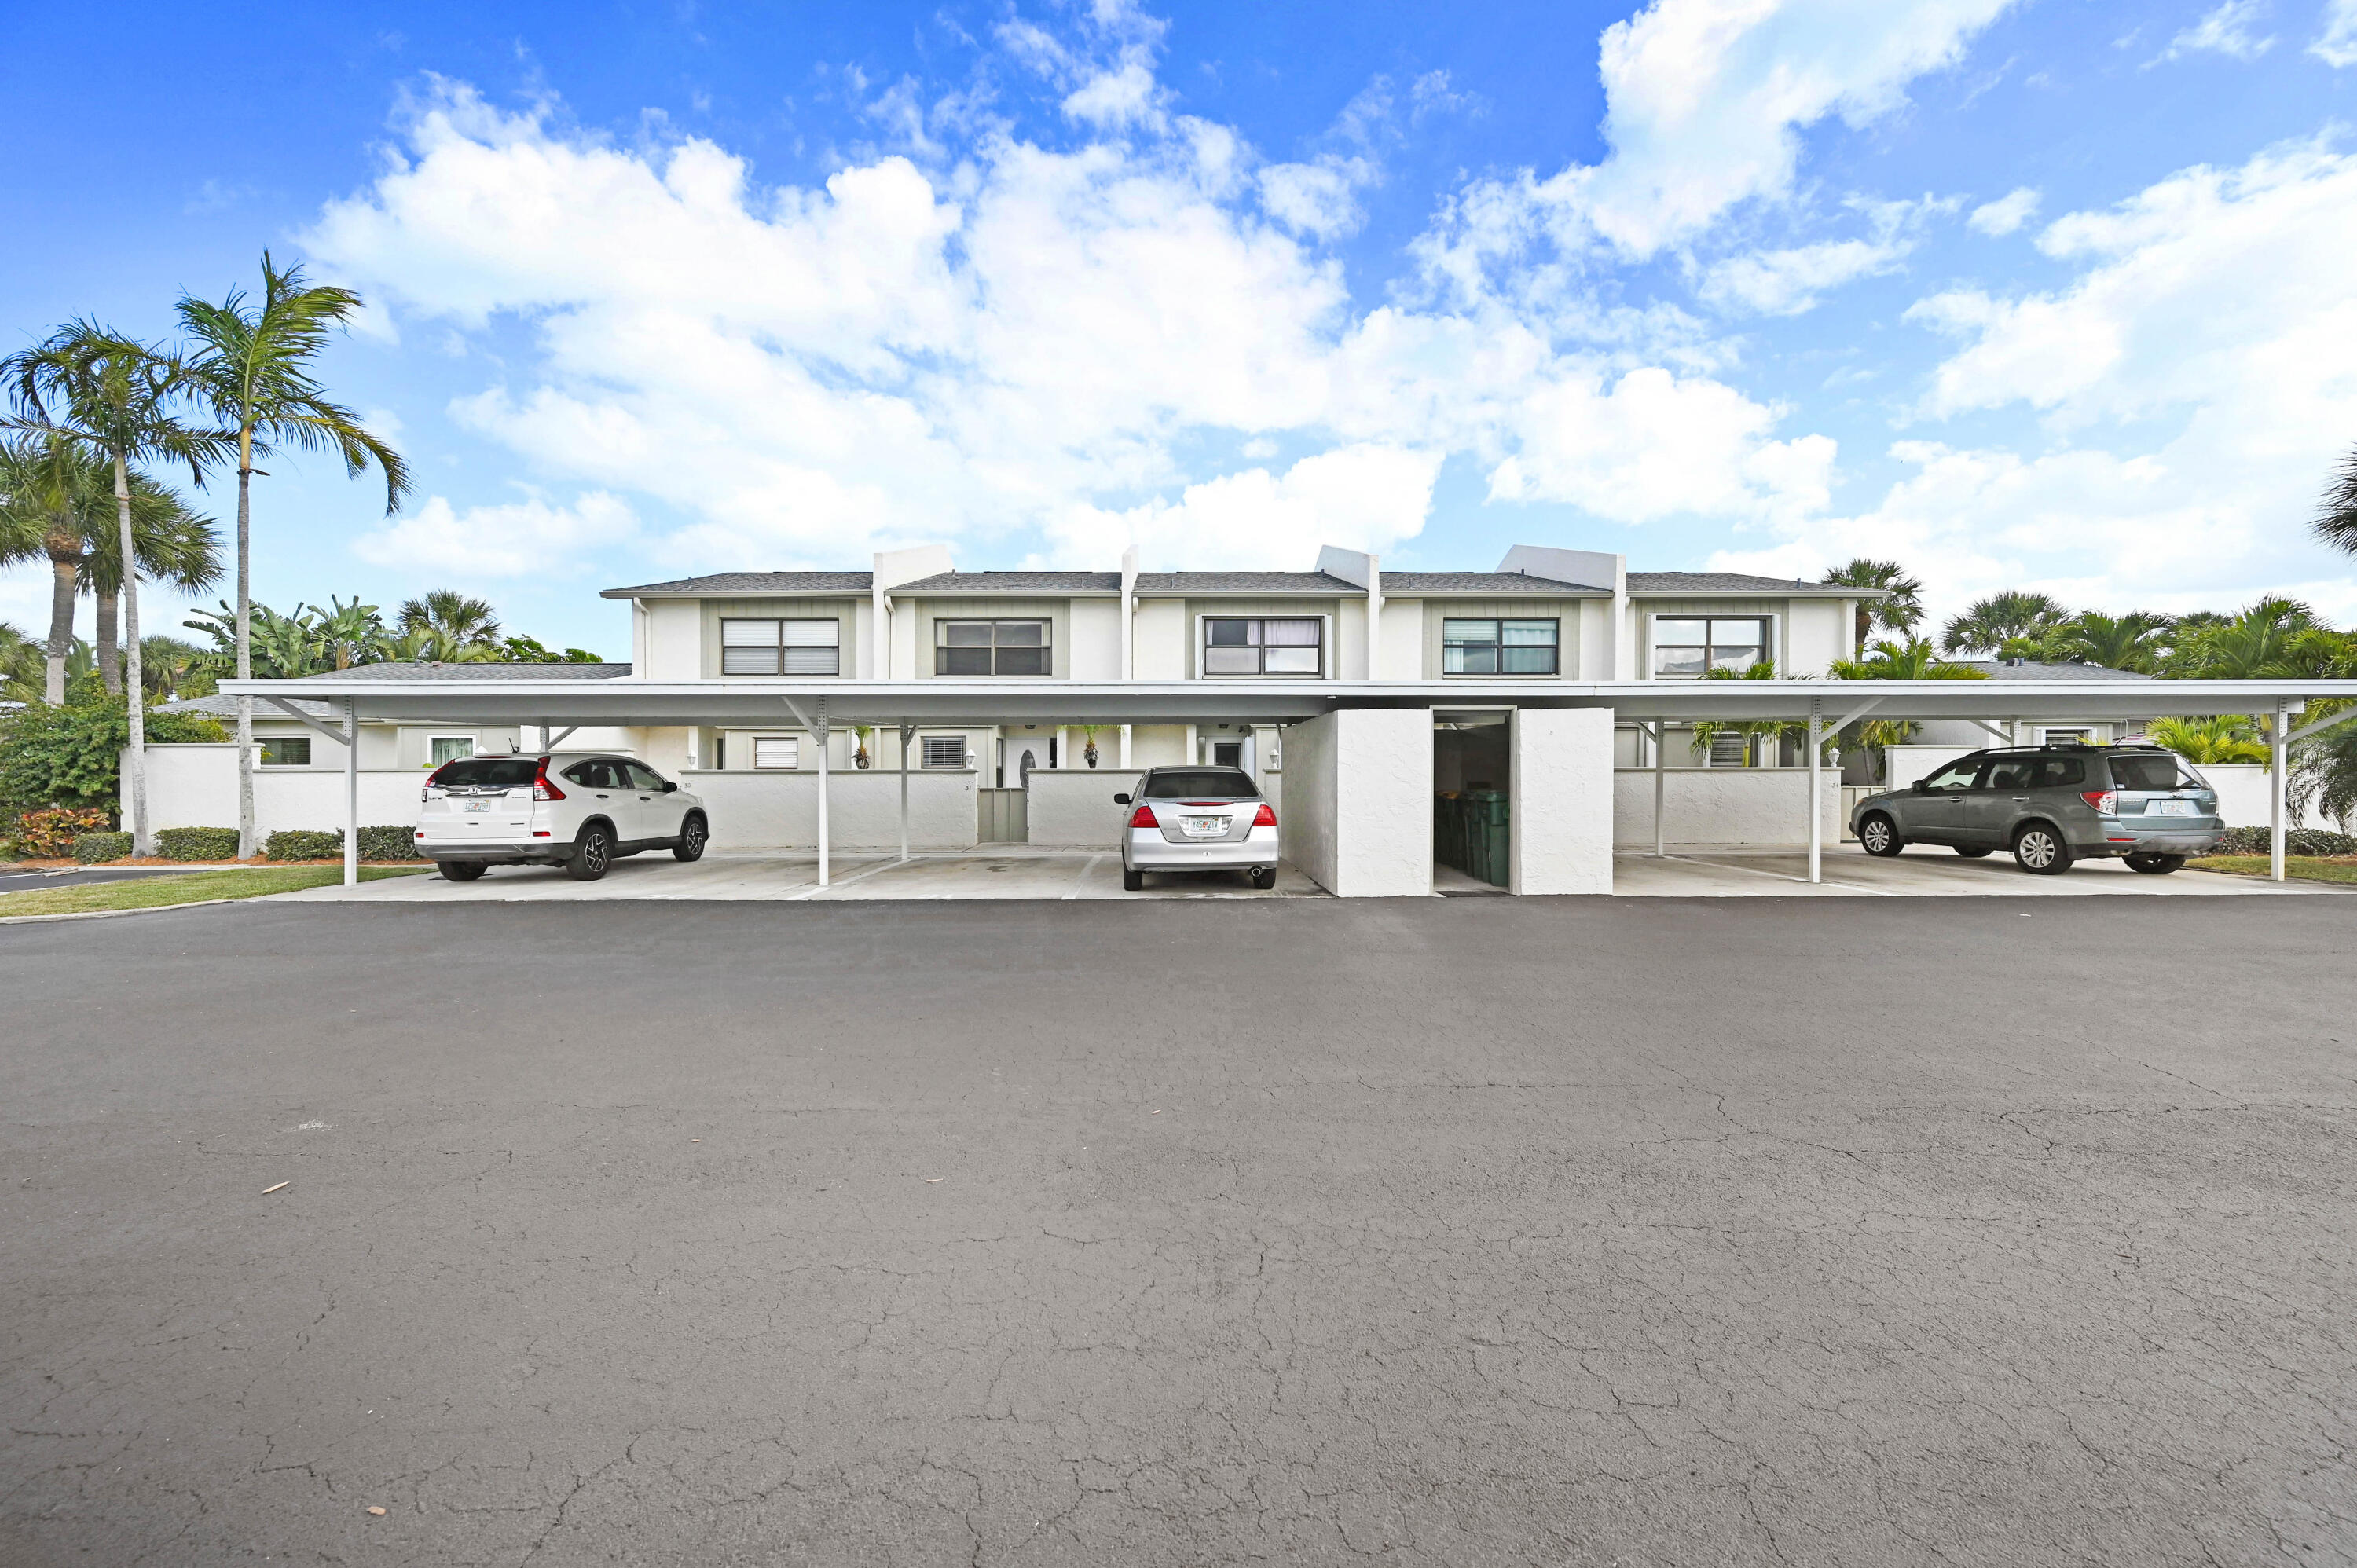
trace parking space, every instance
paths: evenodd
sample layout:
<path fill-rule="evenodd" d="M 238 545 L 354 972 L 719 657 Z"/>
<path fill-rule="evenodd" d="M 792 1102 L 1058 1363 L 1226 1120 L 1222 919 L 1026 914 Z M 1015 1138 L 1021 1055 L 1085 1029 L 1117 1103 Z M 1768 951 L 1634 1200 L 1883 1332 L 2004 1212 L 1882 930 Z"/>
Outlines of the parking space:
<path fill-rule="evenodd" d="M 1242 873 L 1195 876 L 1153 875 L 1137 894 L 1124 891 L 1118 854 L 1033 850 L 1009 846 L 1000 850 L 910 856 L 837 854 L 831 860 L 828 887 L 818 886 L 816 856 L 804 852 L 710 852 L 692 865 L 653 853 L 619 860 L 603 879 L 575 883 L 555 866 L 494 866 L 474 884 L 454 884 L 434 875 L 314 889 L 285 897 L 302 900 L 374 903 L 563 901 L 587 899 L 839 901 L 863 900 L 1270 898 L 1325 896 L 1322 889 L 1288 864 L 1281 865 L 1275 888 L 1255 891 Z"/>
<path fill-rule="evenodd" d="M 2254 878 L 2186 870 L 2164 875 L 2139 875 L 2116 859 L 2081 862 L 2061 875 L 2031 875 L 2003 854 L 1972 860 L 1941 849 L 1910 850 L 1891 859 L 1869 856 L 1853 843 L 1824 848 L 1821 884 L 1809 883 L 1806 851 L 1788 846 L 1674 846 L 1660 859 L 1648 851 L 1624 850 L 1615 856 L 1615 894 L 1637 897 L 1725 897 L 2130 896 L 2193 897 L 2223 895 L 2330 896 L 2346 891 L 2327 884 L 2293 882 L 2278 884 Z"/>

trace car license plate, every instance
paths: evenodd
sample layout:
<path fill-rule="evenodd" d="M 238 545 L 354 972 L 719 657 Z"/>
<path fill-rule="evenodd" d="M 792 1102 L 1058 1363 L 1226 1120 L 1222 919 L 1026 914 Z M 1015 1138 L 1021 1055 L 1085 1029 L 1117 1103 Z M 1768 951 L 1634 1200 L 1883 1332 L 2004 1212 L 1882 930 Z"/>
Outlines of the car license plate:
<path fill-rule="evenodd" d="M 1228 830 L 1228 819 L 1218 817 L 1181 817 L 1180 823 L 1182 832 L 1189 836 L 1205 837 L 1223 835 Z"/>
<path fill-rule="evenodd" d="M 2147 801 L 2145 811 L 2149 814 L 2158 814 L 2190 816 L 2195 814 L 2195 806 L 2193 801 L 2178 800 Z"/>
<path fill-rule="evenodd" d="M 489 812 L 492 803 L 487 800 L 470 800 L 462 802 L 462 811 L 468 812 Z"/>

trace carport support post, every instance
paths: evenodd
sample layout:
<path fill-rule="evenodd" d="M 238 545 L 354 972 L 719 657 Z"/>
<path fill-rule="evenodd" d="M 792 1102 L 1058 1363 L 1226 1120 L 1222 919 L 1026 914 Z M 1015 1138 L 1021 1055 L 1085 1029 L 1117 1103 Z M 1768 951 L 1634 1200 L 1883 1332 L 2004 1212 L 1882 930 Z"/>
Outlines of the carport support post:
<path fill-rule="evenodd" d="M 906 862 L 909 857 L 909 752 L 917 726 L 905 721 L 899 726 L 900 749 L 899 805 L 900 861 Z"/>
<path fill-rule="evenodd" d="M 343 850 L 343 884 L 347 886 L 357 886 L 358 854 L 357 836 L 359 827 L 357 757 L 358 731 L 356 699 L 347 698 L 344 703 L 346 822 Z"/>
<path fill-rule="evenodd" d="M 1821 881 L 1822 827 L 1821 822 L 1822 775 L 1821 740 L 1823 725 L 1821 699 L 1812 698 L 1807 727 L 1807 743 L 1809 750 L 1808 832 L 1808 860 L 1809 882 L 1815 884 Z"/>
<path fill-rule="evenodd" d="M 829 886 L 829 785 L 828 724 L 825 699 L 820 699 L 815 705 L 815 722 L 806 716 L 791 698 L 780 698 L 785 706 L 815 741 L 818 758 L 817 842 L 817 886 L 823 889 Z"/>
<path fill-rule="evenodd" d="M 1665 784 L 1664 764 L 1666 736 L 1666 719 L 1658 717 L 1653 722 L 1651 736 L 1652 747 L 1654 853 L 1655 858 L 1665 858 L 1665 838 L 1664 819 Z"/>
<path fill-rule="evenodd" d="M 2271 771 L 2270 879 L 2279 882 L 2286 880 L 2286 849 L 2287 817 L 2288 699 L 2278 698 L 2269 732 Z"/>

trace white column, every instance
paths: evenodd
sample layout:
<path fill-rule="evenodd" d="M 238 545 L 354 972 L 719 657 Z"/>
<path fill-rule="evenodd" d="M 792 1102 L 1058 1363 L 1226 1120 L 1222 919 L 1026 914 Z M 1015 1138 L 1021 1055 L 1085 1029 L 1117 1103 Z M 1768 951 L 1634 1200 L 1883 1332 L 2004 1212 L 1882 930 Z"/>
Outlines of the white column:
<path fill-rule="evenodd" d="M 1132 766 L 1132 746 L 1133 726 L 1127 723 L 1119 726 L 1119 766 L 1125 769 Z"/>
<path fill-rule="evenodd" d="M 2271 765 L 2270 878 L 2280 883 L 2286 879 L 2286 846 L 2287 810 L 2287 762 L 2288 700 L 2278 698 L 2269 733 Z"/>
<path fill-rule="evenodd" d="M 909 859 L 909 750 L 916 730 L 914 725 L 904 722 L 899 726 L 900 753 L 899 812 L 900 859 L 904 862 Z"/>
<path fill-rule="evenodd" d="M 345 773 L 347 822 L 344 841 L 343 885 L 356 887 L 358 865 L 357 835 L 359 827 L 357 757 L 359 734 L 355 699 L 348 698 L 344 702 L 346 754 Z"/>
<path fill-rule="evenodd" d="M 814 736 L 818 757 L 818 805 L 817 815 L 818 861 L 817 875 L 818 886 L 823 889 L 829 885 L 830 855 L 829 827 L 829 749 L 826 719 L 822 706 Z"/>
<path fill-rule="evenodd" d="M 1821 881 L 1821 863 L 1822 833 L 1820 807 L 1822 796 L 1822 701 L 1813 697 L 1807 727 L 1809 779 L 1808 799 L 1808 863 L 1809 881 L 1813 884 Z"/>
<path fill-rule="evenodd" d="M 1667 722 L 1665 718 L 1657 718 L 1653 723 L 1652 733 L 1654 854 L 1656 858 L 1665 857 L 1665 777 L 1664 773 Z"/>
<path fill-rule="evenodd" d="M 1185 763 L 1190 767 L 1200 762 L 1198 727 L 1195 724 L 1190 724 L 1185 726 Z"/>

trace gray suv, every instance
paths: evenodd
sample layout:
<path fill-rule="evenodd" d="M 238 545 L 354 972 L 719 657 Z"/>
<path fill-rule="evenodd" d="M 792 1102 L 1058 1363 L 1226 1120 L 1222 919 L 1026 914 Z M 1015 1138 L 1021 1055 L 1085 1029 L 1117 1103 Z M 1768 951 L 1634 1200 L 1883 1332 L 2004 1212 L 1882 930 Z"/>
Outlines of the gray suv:
<path fill-rule="evenodd" d="M 2008 848 L 2024 871 L 2057 875 L 2080 858 L 2123 857 L 2136 872 L 2158 875 L 2179 870 L 2189 857 L 2212 851 L 2222 832 L 2214 789 L 2176 754 L 2157 746 L 2061 745 L 2031 748 L 1999 748 L 1968 754 L 1905 789 L 1866 796 L 1852 812 L 1852 830 L 1868 854 L 1894 856 L 1911 843 L 1943 844 L 1970 858 Z"/>

